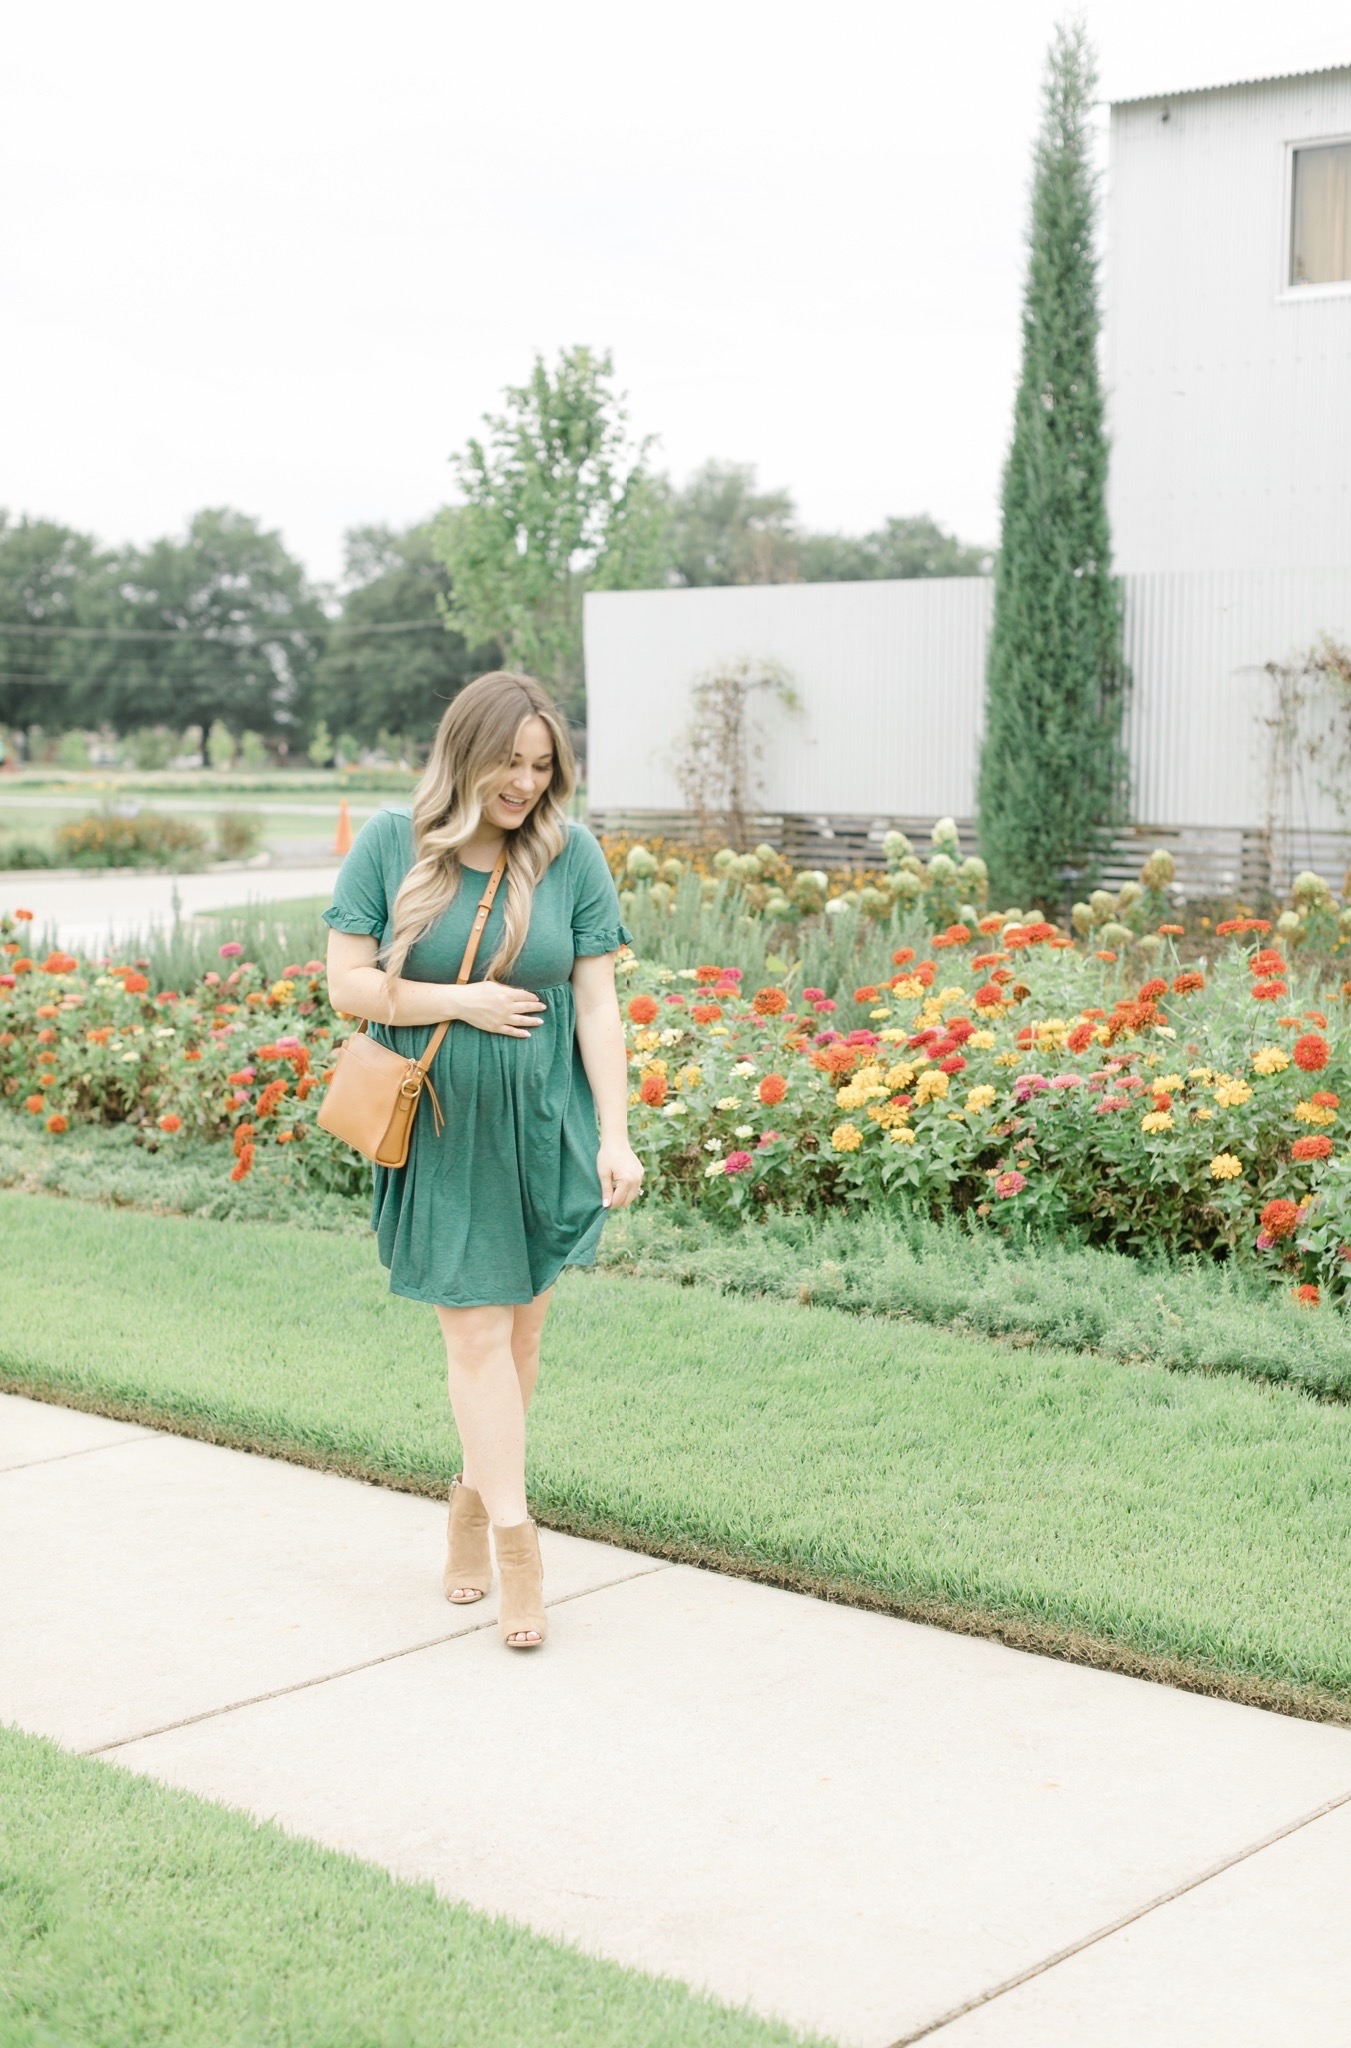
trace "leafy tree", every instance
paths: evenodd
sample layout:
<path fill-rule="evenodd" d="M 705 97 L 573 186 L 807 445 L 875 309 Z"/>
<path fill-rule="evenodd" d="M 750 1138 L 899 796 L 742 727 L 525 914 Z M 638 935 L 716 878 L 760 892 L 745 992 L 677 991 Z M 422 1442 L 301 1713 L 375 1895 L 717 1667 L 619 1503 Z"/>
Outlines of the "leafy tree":
<path fill-rule="evenodd" d="M 63 728 L 78 723 L 72 690 L 89 655 L 89 643 L 69 634 L 69 628 L 90 625 L 88 593 L 110 559 L 90 536 L 50 521 L 24 518 L 15 521 L 0 511 L 0 726 Z"/>
<path fill-rule="evenodd" d="M 794 501 L 787 490 L 758 491 L 754 465 L 709 460 L 678 491 L 671 494 L 669 551 L 673 582 L 688 587 L 797 581 L 799 548 Z"/>
<path fill-rule="evenodd" d="M 1073 885 L 1091 877 L 1124 813 L 1128 780 L 1120 727 L 1126 687 L 1119 594 L 1112 577 L 1106 500 L 1107 450 L 1097 361 L 1098 313 L 1094 235 L 1096 196 L 1090 151 L 1090 124 L 1096 78 L 1086 32 L 1077 24 L 1056 29 L 1043 90 L 1043 120 L 1036 148 L 1022 332 L 1022 367 L 1003 482 L 1001 546 L 995 572 L 995 613 L 989 655 L 979 794 L 981 844 L 999 891 L 1021 903 L 1058 904 Z"/>
<path fill-rule="evenodd" d="M 804 533 L 797 546 L 799 578 L 808 582 L 986 575 L 992 566 L 991 552 L 965 545 L 926 515 L 913 517 L 888 517 L 880 527 L 860 537 L 821 533 Z"/>
<path fill-rule="evenodd" d="M 223 721 L 217 719 L 211 726 L 206 738 L 205 747 L 207 762 L 211 769 L 217 771 L 227 771 L 233 766 L 236 756 L 236 743 L 233 735 Z"/>
<path fill-rule="evenodd" d="M 314 728 L 307 750 L 308 758 L 313 766 L 320 769 L 328 767 L 332 763 L 334 755 L 334 743 L 328 725 L 321 716 Z"/>
<path fill-rule="evenodd" d="M 505 659 L 527 668 L 553 689 L 569 716 L 580 721 L 583 712 L 582 599 L 585 590 L 642 587 L 664 580 L 666 510 L 662 493 L 645 465 L 650 442 L 631 442 L 609 355 L 578 347 L 562 353 L 552 374 L 538 355 L 527 384 L 507 388 L 503 413 L 485 416 L 486 438 L 474 438 L 453 462 L 464 501 L 437 521 L 435 545 L 453 580 L 445 616 L 472 646 L 497 643 Z"/>
<path fill-rule="evenodd" d="M 308 722 L 311 676 L 323 637 L 325 619 L 300 563 L 288 554 L 278 533 L 265 531 L 255 519 L 228 509 L 198 512 L 182 540 L 165 539 L 105 560 L 85 591 L 84 610 L 105 636 L 90 643 L 69 694 L 70 722 L 108 722 L 121 732 L 145 725 L 224 722 L 237 731 L 245 727 L 291 738 Z"/>
<path fill-rule="evenodd" d="M 458 632 L 447 630 L 442 606 L 450 599 L 450 579 L 438 553 L 431 523 L 398 532 L 380 525 L 354 529 L 346 535 L 345 587 L 340 618 L 332 622 L 314 680 L 313 706 L 332 732 L 343 734 L 355 759 L 356 742 L 374 746 L 382 729 L 398 730 L 419 742 L 430 740 L 446 704 L 465 683 L 497 660 L 496 649 L 471 650 Z"/>

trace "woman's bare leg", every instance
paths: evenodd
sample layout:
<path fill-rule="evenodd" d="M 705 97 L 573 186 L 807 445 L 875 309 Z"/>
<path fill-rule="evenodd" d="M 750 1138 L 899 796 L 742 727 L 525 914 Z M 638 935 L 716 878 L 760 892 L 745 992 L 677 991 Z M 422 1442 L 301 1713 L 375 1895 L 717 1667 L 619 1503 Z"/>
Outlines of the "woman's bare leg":
<path fill-rule="evenodd" d="M 509 1526 L 528 1519 L 524 1477 L 524 1416 L 538 1375 L 540 1338 L 550 1299 L 548 1290 L 529 1304 L 499 1307 L 436 1308 L 447 1350 L 449 1396 L 463 1450 L 463 1482 L 478 1492 L 494 1525 Z M 533 1630 L 523 1633 L 523 1641 L 538 1640 Z"/>

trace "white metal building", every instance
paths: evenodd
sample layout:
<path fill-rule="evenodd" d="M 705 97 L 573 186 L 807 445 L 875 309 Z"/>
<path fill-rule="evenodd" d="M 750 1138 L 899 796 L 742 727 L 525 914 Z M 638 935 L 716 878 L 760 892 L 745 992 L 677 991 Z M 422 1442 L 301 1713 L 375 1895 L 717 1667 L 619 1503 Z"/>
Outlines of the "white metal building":
<path fill-rule="evenodd" d="M 1305 865 L 1346 866 L 1345 814 L 1311 768 L 1274 788 L 1270 771 L 1273 689 L 1267 666 L 1294 658 L 1326 633 L 1351 642 L 1351 64 L 1342 69 L 1123 103 L 1112 108 L 1105 291 L 1114 550 L 1123 577 L 1127 654 L 1134 681 L 1128 727 L 1138 839 L 1174 844 L 1198 885 L 1240 889 Z M 824 858 L 832 830 L 843 844 L 944 815 L 972 819 L 992 589 L 987 578 L 613 593 L 586 599 L 590 803 L 599 824 L 644 813 L 655 830 L 683 803 L 671 766 L 695 677 L 729 658 L 776 659 L 791 672 L 803 702 L 799 714 L 776 707 L 764 722 L 763 803 L 794 842 Z"/>

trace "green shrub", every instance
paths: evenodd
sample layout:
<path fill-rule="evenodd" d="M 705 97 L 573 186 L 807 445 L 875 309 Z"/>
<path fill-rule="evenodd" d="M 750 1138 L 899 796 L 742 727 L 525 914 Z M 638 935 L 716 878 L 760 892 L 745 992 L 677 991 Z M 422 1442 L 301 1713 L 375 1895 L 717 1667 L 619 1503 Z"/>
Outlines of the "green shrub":
<path fill-rule="evenodd" d="M 215 834 L 217 850 L 223 859 L 232 860 L 246 859 L 256 853 L 261 842 L 262 828 L 260 817 L 256 812 L 244 810 L 226 810 L 217 814 L 215 821 Z"/>
<path fill-rule="evenodd" d="M 26 871 L 50 868 L 56 863 L 52 847 L 36 841 L 12 840 L 0 844 L 0 871 Z"/>
<path fill-rule="evenodd" d="M 131 818 L 101 812 L 59 827 L 54 836 L 58 862 L 84 868 L 149 867 L 184 869 L 200 866 L 207 849 L 207 835 L 191 820 L 144 811 Z"/>
<path fill-rule="evenodd" d="M 178 736 L 165 725 L 138 729 L 131 734 L 127 744 L 132 761 L 138 770 L 151 772 L 165 769 L 178 750 L 180 742 Z"/>

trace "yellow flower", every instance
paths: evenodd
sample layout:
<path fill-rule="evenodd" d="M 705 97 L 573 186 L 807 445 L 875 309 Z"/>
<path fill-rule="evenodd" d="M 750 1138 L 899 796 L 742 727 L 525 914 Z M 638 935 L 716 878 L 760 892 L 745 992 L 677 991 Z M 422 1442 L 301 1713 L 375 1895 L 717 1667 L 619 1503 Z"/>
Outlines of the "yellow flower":
<path fill-rule="evenodd" d="M 1253 1094 L 1248 1082 L 1232 1077 L 1224 1077 L 1213 1090 L 1215 1100 L 1221 1108 L 1238 1108 L 1246 1104 Z"/>
<path fill-rule="evenodd" d="M 660 1035 L 655 1031 L 648 1029 L 639 1031 L 634 1035 L 633 1043 L 636 1049 L 642 1053 L 653 1049 L 660 1043 Z"/>
<path fill-rule="evenodd" d="M 931 1001 L 935 1006 L 940 1008 L 960 1003 L 964 1004 L 968 999 L 967 991 L 962 987 L 954 985 L 943 988 Z"/>
<path fill-rule="evenodd" d="M 1199 1082 L 1205 1085 L 1211 1084 L 1215 1078 L 1213 1069 L 1205 1066 L 1197 1066 L 1188 1070 L 1188 1078 Z"/>
<path fill-rule="evenodd" d="M 929 1069 L 919 1075 L 916 1090 L 916 1098 L 919 1103 L 925 1104 L 935 1100 L 945 1099 L 949 1090 L 949 1076 L 940 1069 Z"/>
<path fill-rule="evenodd" d="M 851 1122 L 843 1122 L 834 1129 L 831 1135 L 831 1145 L 836 1152 L 849 1153 L 857 1151 L 862 1143 L 862 1132 Z"/>
<path fill-rule="evenodd" d="M 269 990 L 269 999 L 279 1002 L 289 1001 L 294 993 L 295 985 L 294 980 L 283 978 L 276 981 Z"/>
<path fill-rule="evenodd" d="M 965 1108 L 969 1114 L 975 1114 L 989 1107 L 996 1100 L 997 1092 L 995 1088 L 987 1084 L 981 1084 L 970 1089 L 966 1097 Z"/>
<path fill-rule="evenodd" d="M 1336 1110 L 1307 1101 L 1302 1101 L 1295 1105 L 1294 1117 L 1301 1122 L 1317 1125 L 1329 1125 L 1336 1122 Z"/>
<path fill-rule="evenodd" d="M 902 1091 L 909 1087 L 914 1080 L 918 1070 L 912 1062 L 902 1061 L 890 1066 L 884 1076 L 885 1084 L 889 1090 Z"/>
<path fill-rule="evenodd" d="M 904 977 L 894 985 L 893 994 L 895 998 L 907 1000 L 917 999 L 925 993 L 924 984 L 915 977 Z"/>
<path fill-rule="evenodd" d="M 630 1107 L 636 1107 L 642 1100 L 641 1091 L 637 1089 L 630 1089 L 628 1096 L 628 1103 Z"/>
<path fill-rule="evenodd" d="M 1146 1132 L 1158 1132 L 1170 1130 L 1175 1126 L 1171 1113 L 1164 1111 L 1151 1111 L 1141 1118 L 1141 1129 Z"/>
<path fill-rule="evenodd" d="M 1274 1045 L 1265 1047 L 1256 1052 L 1252 1062 L 1254 1070 L 1261 1075 L 1267 1076 L 1283 1072 L 1290 1064 L 1290 1058 L 1283 1048 Z"/>
<path fill-rule="evenodd" d="M 1010 1067 L 1019 1065 L 1023 1055 L 1017 1051 L 1006 1051 L 995 1055 L 994 1064 L 1003 1067 Z"/>
<path fill-rule="evenodd" d="M 893 1014 L 889 1007 L 878 1007 L 869 1011 L 870 1020 L 885 1021 Z"/>
<path fill-rule="evenodd" d="M 1198 1106 L 1193 1109 L 1192 1114 L 1195 1120 L 1204 1121 L 1213 1120 L 1214 1112 L 1209 1106 Z"/>
<path fill-rule="evenodd" d="M 909 1034 L 905 1030 L 897 1029 L 882 1030 L 878 1035 L 881 1041 L 892 1045 L 904 1043 Z"/>
<path fill-rule="evenodd" d="M 967 1042 L 969 1048 L 981 1050 L 989 1050 L 993 1048 L 996 1042 L 996 1036 L 993 1031 L 986 1029 L 979 1029 L 972 1033 Z"/>
<path fill-rule="evenodd" d="M 870 1119 L 886 1130 L 907 1122 L 910 1112 L 908 1108 L 895 1102 L 872 1103 L 867 1112 Z"/>
<path fill-rule="evenodd" d="M 1184 1087 L 1184 1079 L 1182 1075 L 1177 1073 L 1170 1073 L 1165 1075 L 1157 1077 L 1151 1084 L 1154 1089 L 1161 1092 L 1176 1092 Z"/>
<path fill-rule="evenodd" d="M 916 1141 L 915 1132 L 909 1126 L 897 1126 L 888 1130 L 888 1137 L 890 1142 L 900 1144 L 913 1145 Z"/>
<path fill-rule="evenodd" d="M 1232 1153 L 1224 1152 L 1211 1159 L 1209 1169 L 1211 1176 L 1217 1180 L 1224 1181 L 1232 1180 L 1242 1176 L 1243 1170 L 1242 1162 Z"/>
<path fill-rule="evenodd" d="M 645 1061 L 643 1067 L 643 1076 L 654 1075 L 666 1079 L 669 1067 L 664 1059 L 651 1059 Z"/>
<path fill-rule="evenodd" d="M 689 1064 L 680 1069 L 676 1077 L 676 1084 L 677 1088 L 692 1089 L 701 1085 L 703 1077 L 701 1068 L 696 1064 Z"/>

